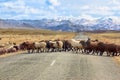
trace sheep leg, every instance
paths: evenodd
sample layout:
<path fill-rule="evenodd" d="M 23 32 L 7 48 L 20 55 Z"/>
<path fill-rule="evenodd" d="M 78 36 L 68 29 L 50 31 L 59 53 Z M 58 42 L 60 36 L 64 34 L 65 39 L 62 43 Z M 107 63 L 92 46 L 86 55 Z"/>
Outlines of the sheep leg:
<path fill-rule="evenodd" d="M 115 56 L 115 52 L 114 53 L 113 51 L 112 56 Z"/>
<path fill-rule="evenodd" d="M 38 48 L 36 52 L 39 53 L 39 49 Z"/>
<path fill-rule="evenodd" d="M 27 49 L 28 53 L 30 53 L 30 49 Z"/>
<path fill-rule="evenodd" d="M 107 56 L 110 56 L 111 53 L 109 52 L 107 52 Z"/>
<path fill-rule="evenodd" d="M 103 52 L 100 52 L 100 56 L 104 55 L 103 54 Z"/>
<path fill-rule="evenodd" d="M 32 49 L 32 54 L 34 51 L 34 49 Z"/>

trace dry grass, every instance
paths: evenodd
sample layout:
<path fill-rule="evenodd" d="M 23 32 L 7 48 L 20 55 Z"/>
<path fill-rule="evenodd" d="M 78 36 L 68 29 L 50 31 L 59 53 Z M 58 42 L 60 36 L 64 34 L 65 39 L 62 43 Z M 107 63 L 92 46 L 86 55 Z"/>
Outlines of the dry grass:
<path fill-rule="evenodd" d="M 97 33 L 89 33 L 91 32 L 87 33 L 85 33 L 89 36 L 91 37 L 89 38 L 96 39 L 97 39 L 104 42 L 112 43 L 119 44 L 120 46 L 120 32 L 113 32 L 109 31 L 111 32 L 107 32 Z"/>
<path fill-rule="evenodd" d="M 47 40 L 62 39 L 69 39 L 73 38 L 76 34 L 77 33 L 67 32 L 54 31 L 46 30 L 39 30 L 33 29 L 35 30 L 30 30 L 24 29 L 26 30 L 22 29 L 0 29 L 0 35 L 1 41 L 0 39 L 0 44 L 4 44 L 8 42 L 14 43 L 14 42 L 18 44 L 22 42 L 27 40 L 28 41 L 34 41 Z"/>

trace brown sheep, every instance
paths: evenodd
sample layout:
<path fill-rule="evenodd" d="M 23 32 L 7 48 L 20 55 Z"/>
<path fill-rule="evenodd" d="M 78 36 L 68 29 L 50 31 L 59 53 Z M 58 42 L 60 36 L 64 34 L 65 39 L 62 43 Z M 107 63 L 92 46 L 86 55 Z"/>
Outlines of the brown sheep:
<path fill-rule="evenodd" d="M 83 48 L 85 48 L 85 52 L 88 54 L 92 52 L 92 54 L 93 54 L 97 53 L 98 56 L 98 43 L 99 43 L 98 40 L 96 41 L 97 40 L 93 41 L 92 39 L 92 42 L 89 38 L 85 43 L 86 43 L 86 46 Z M 84 43 L 84 45 L 85 45 L 85 44 Z"/>
<path fill-rule="evenodd" d="M 51 52 L 62 51 L 63 49 L 63 42 L 60 40 L 56 40 L 54 41 L 47 41 L 47 48 L 51 49 Z"/>
<path fill-rule="evenodd" d="M 105 51 L 105 44 L 103 42 L 99 42 L 97 45 L 97 47 L 98 45 L 97 50 L 100 54 L 101 57 Z"/>
<path fill-rule="evenodd" d="M 117 45 L 117 51 L 118 55 L 117 53 L 118 57 L 120 54 L 120 45 Z"/>
<path fill-rule="evenodd" d="M 24 42 L 20 44 L 20 48 L 26 50 L 27 48 L 28 52 L 28 53 L 33 53 L 35 49 L 35 45 L 34 44 L 36 43 L 27 41 L 25 42 Z M 32 52 L 31 51 L 32 49 Z"/>
<path fill-rule="evenodd" d="M 0 48 L 0 55 L 4 54 L 8 51 L 7 50 L 6 48 Z"/>
<path fill-rule="evenodd" d="M 10 47 L 12 48 L 8 48 L 7 51 L 7 53 L 16 52 L 17 51 L 16 48 Z"/>
<path fill-rule="evenodd" d="M 105 43 L 105 51 L 107 52 L 107 56 L 113 55 L 112 56 L 118 55 L 117 54 L 117 46 L 114 44 L 109 43 Z"/>
<path fill-rule="evenodd" d="M 62 40 L 63 44 L 63 49 L 64 51 L 68 51 L 72 50 L 72 46 L 69 40 Z"/>

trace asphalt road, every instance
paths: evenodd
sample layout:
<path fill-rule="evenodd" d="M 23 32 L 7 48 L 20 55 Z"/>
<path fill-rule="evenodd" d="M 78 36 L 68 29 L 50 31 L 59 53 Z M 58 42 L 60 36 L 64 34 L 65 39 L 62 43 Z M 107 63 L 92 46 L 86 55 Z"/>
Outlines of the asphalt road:
<path fill-rule="evenodd" d="M 44 53 L 38 54 L 40 53 L 32 54 L 19 54 L 7 57 L 1 58 L 0 59 L 0 80 L 119 80 L 120 78 L 120 66 L 112 57 L 98 56 L 88 55 L 78 54 L 74 54 L 71 52 L 57 52 L 55 53 Z"/>

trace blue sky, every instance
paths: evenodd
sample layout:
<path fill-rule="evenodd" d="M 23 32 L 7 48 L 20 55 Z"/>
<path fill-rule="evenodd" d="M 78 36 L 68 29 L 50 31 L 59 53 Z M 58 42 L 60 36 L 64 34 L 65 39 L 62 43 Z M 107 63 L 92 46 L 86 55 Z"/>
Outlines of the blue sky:
<path fill-rule="evenodd" d="M 94 18 L 107 17 L 105 16 L 119 17 L 120 15 L 120 0 L 0 0 L 0 18 L 5 19 L 34 19 L 51 18 L 55 18 L 62 17 L 67 18 L 71 17 L 76 18 L 90 18 L 90 19 Z"/>

